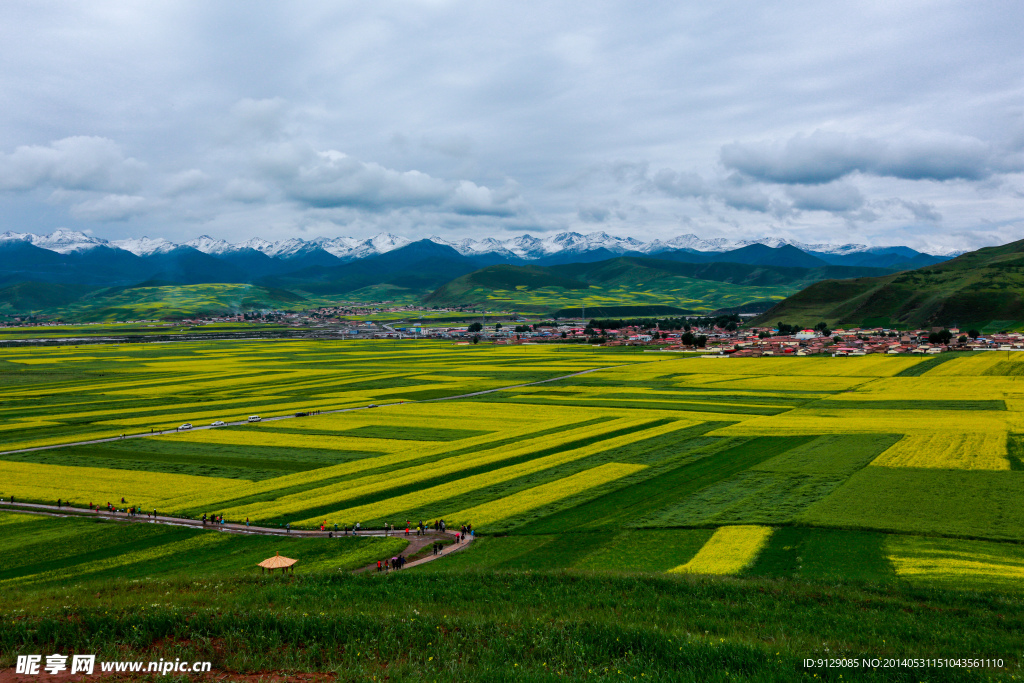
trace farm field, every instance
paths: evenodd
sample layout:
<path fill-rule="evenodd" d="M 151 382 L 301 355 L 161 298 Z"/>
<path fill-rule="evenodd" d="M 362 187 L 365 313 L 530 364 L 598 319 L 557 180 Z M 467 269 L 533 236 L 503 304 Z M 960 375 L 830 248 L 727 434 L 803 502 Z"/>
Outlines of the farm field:
<path fill-rule="evenodd" d="M 581 289 L 568 289 L 559 286 L 503 288 L 478 287 L 459 292 L 459 297 L 450 299 L 427 297 L 425 303 L 468 303 L 473 306 L 533 313 L 548 313 L 558 310 L 584 307 L 592 309 L 608 306 L 646 306 L 665 305 L 700 312 L 706 312 L 756 301 L 778 302 L 799 290 L 795 285 L 755 286 L 743 285 L 678 276 L 651 281 L 640 279 L 635 281 L 592 284 Z"/>
<path fill-rule="evenodd" d="M 781 527 L 895 533 L 977 542 L 1024 543 L 1024 468 L 1019 457 L 1024 385 L 1017 386 L 1018 361 L 982 354 L 958 357 L 918 373 L 916 367 L 931 360 L 907 357 L 737 359 L 714 361 L 664 354 L 623 354 L 581 347 L 456 347 L 434 344 L 281 341 L 12 350 L 2 353 L 0 495 L 37 502 L 68 501 L 77 506 L 121 500 L 189 518 L 209 513 L 265 525 L 315 529 L 321 523 L 368 527 L 443 519 L 450 525 L 470 524 L 499 544 L 530 535 L 600 535 L 629 530 L 698 530 L 728 536 L 730 526 L 764 530 L 751 550 L 738 542 L 735 568 L 722 573 L 751 572 Z M 367 406 L 378 408 L 23 452 L 10 451 L 195 423 Z M 502 387 L 516 387 L 453 401 L 429 400 Z M 696 547 L 693 572 L 711 566 Z M 602 368 L 544 384 L 517 385 Z M 690 556 L 661 572 L 688 564 Z"/>
<path fill-rule="evenodd" d="M 612 592 L 616 581 L 636 581 L 660 596 L 682 593 L 699 602 L 731 590 L 739 601 L 777 591 L 806 603 L 802 591 L 834 591 L 840 622 L 864 604 L 953 610 L 976 631 L 971 652 L 1009 657 L 1019 675 L 1022 649 L 1008 646 L 1003 631 L 1024 625 L 1024 498 L 1022 361 L 978 353 L 939 362 L 915 357 L 704 359 L 673 354 L 634 354 L 571 346 L 457 347 L 428 344 L 276 342 L 235 342 L 1 351 L 0 497 L 47 503 L 60 498 L 78 507 L 120 501 L 187 518 L 211 513 L 268 527 L 318 528 L 321 524 L 370 528 L 444 519 L 450 528 L 471 523 L 478 538 L 470 548 L 392 579 L 381 588 L 345 583 L 347 570 L 393 552 L 394 539 L 286 539 L 305 564 L 298 585 L 392 600 L 388 591 L 420 590 L 427 580 L 484 591 L 489 580 L 504 582 L 503 601 L 551 580 L 567 596 L 572 578 Z M 0 517 L 0 551 L 12 559 L 0 572 L 0 602 L 26 589 L 40 601 L 55 599 L 58 579 L 101 588 L 122 578 L 191 595 L 181 585 L 191 568 L 180 556 L 194 553 L 204 563 L 195 580 L 236 581 L 225 600 L 234 609 L 259 609 L 263 589 L 246 569 L 272 550 L 286 550 L 279 539 L 233 538 L 186 529 L 37 518 L 10 512 Z M 16 448 L 62 444 L 165 425 L 370 405 L 376 408 L 15 453 Z M 737 661 L 766 656 L 764 641 L 744 627 L 718 625 L 721 642 L 737 648 Z M 675 639 L 698 628 L 707 614 L 683 610 L 663 623 Z M 472 609 L 451 608 L 466 629 L 504 627 Z M 791 667 L 807 641 L 793 635 L 773 666 Z M 997 604 L 1006 622 L 973 622 L 974 606 Z M 657 641 L 636 673 L 668 667 Z M 874 643 L 833 624 L 848 652 Z M 578 629 L 590 618 L 569 608 L 559 622 Z M 706 639 L 688 640 L 684 649 L 709 658 Z M 545 618 L 559 608 L 522 606 L 524 616 Z M 422 594 L 407 604 L 439 616 Z M 912 641 L 890 634 L 894 647 L 910 653 Z M 500 391 L 452 400 L 431 400 L 503 387 Z M 813 631 L 806 623 L 786 622 L 793 633 Z M 781 668 L 765 680 L 788 680 Z M 747 675 L 770 665 L 760 659 Z M 75 602 L 90 615 L 93 602 Z"/>

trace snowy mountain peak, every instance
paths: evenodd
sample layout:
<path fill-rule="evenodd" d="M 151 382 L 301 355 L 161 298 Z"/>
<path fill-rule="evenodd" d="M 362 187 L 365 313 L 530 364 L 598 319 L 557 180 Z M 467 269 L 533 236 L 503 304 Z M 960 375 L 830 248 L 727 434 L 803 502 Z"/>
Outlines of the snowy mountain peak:
<path fill-rule="evenodd" d="M 368 241 L 378 253 L 385 253 L 410 244 L 411 240 L 393 235 L 389 233 L 381 233 L 371 238 Z"/>
<path fill-rule="evenodd" d="M 270 252 L 276 246 L 276 242 L 271 242 L 259 237 L 254 237 L 235 245 L 238 249 L 252 249 L 270 256 Z"/>
<path fill-rule="evenodd" d="M 138 256 L 146 256 L 165 253 L 172 251 L 179 246 L 163 238 L 151 239 L 145 236 L 137 239 L 127 239 L 110 242 L 111 246 L 130 252 Z"/>
<path fill-rule="evenodd" d="M 31 242 L 35 246 L 64 254 L 91 249 L 100 246 L 104 246 L 108 244 L 106 240 L 95 238 L 78 231 L 58 229 L 48 235 L 37 235 L 29 233 L 22 234 L 14 233 L 4 233 L 21 235 L 21 239 Z"/>
<path fill-rule="evenodd" d="M 203 253 L 214 255 L 222 254 L 237 250 L 238 248 L 224 240 L 212 238 L 206 235 L 195 238 L 184 243 L 184 245 L 194 248 Z"/>
<path fill-rule="evenodd" d="M 450 240 L 435 235 L 428 238 L 432 242 L 451 247 L 463 255 L 472 257 L 487 255 L 504 259 L 535 260 L 558 254 L 568 257 L 603 249 L 614 254 L 638 253 L 652 255 L 680 249 L 705 252 L 722 252 L 760 243 L 773 248 L 789 245 L 804 251 L 842 256 L 860 253 L 900 253 L 910 257 L 916 252 L 906 247 L 871 247 L 861 244 L 804 243 L 776 236 L 754 239 L 702 238 L 694 234 L 684 234 L 665 240 L 642 241 L 632 237 L 619 237 L 603 232 L 588 233 L 562 232 L 541 238 L 526 234 L 502 240 L 493 238 Z M 340 237 L 293 238 L 275 242 L 257 237 L 235 244 L 205 235 L 187 241 L 183 245 L 211 255 L 218 256 L 246 249 L 253 249 L 273 258 L 288 259 L 316 252 L 325 252 L 344 261 L 366 258 L 386 253 L 410 244 L 414 240 L 388 233 L 381 233 L 368 238 Z M 77 231 L 58 229 L 48 235 L 8 231 L 0 234 L 0 242 L 21 241 L 63 254 L 104 246 L 123 249 L 140 256 L 165 253 L 180 246 L 163 238 L 150 239 L 146 237 L 108 242 Z M 964 251 L 945 247 L 927 251 L 937 256 L 956 256 Z"/>

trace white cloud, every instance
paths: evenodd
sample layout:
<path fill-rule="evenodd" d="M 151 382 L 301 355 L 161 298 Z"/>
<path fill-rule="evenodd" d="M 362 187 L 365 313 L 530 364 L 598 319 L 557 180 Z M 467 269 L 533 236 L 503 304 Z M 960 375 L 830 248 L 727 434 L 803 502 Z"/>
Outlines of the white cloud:
<path fill-rule="evenodd" d="M 144 165 L 134 159 L 125 157 L 117 143 L 107 138 L 91 136 L 73 136 L 54 141 L 48 145 L 24 145 L 7 154 L 0 153 L 0 190 L 21 191 L 43 188 L 71 190 L 115 191 L 132 189 L 138 187 L 138 174 L 144 170 Z"/>
<path fill-rule="evenodd" d="M 523 211 L 523 201 L 514 188 L 506 188 L 499 190 L 493 190 L 485 186 L 480 186 L 468 180 L 462 180 L 455 187 L 446 203 L 447 207 L 459 214 L 480 216 L 484 215 L 499 216 L 511 216 Z"/>
<path fill-rule="evenodd" d="M 234 201 L 246 203 L 254 203 L 259 202 L 267 198 L 269 194 L 269 189 L 263 184 L 249 179 L 237 178 L 229 181 L 225 187 L 224 196 Z"/>
<path fill-rule="evenodd" d="M 122 221 L 143 214 L 146 210 L 148 202 L 144 197 L 134 195 L 108 194 L 97 198 L 85 200 L 72 205 L 71 210 L 72 215 L 79 219 L 104 222 L 113 221 Z"/>
<path fill-rule="evenodd" d="M 856 172 L 912 180 L 982 180 L 997 172 L 1019 170 L 1019 164 L 1010 154 L 997 150 L 990 144 L 971 137 L 920 133 L 901 136 L 891 140 L 818 130 L 808 135 L 796 135 L 784 141 L 728 144 L 721 149 L 721 160 L 726 167 L 761 181 L 788 184 L 820 184 L 834 181 Z"/>
<path fill-rule="evenodd" d="M 823 211 L 841 213 L 857 210 L 864 205 L 865 199 L 859 190 L 854 186 L 843 183 L 831 183 L 826 185 L 794 186 L 787 187 L 786 192 L 793 201 L 793 205 L 796 209 L 811 211 Z"/>
<path fill-rule="evenodd" d="M 446 183 L 419 171 L 399 171 L 387 168 L 375 162 L 363 162 L 335 150 L 317 153 L 310 161 L 294 169 L 287 189 L 289 198 L 317 208 L 351 206 L 375 210 L 422 205 L 439 205 L 450 192 Z"/>
<path fill-rule="evenodd" d="M 173 174 L 165 180 L 166 194 L 173 196 L 192 192 L 200 189 L 207 185 L 210 179 L 207 174 L 197 169 L 190 169 Z"/>

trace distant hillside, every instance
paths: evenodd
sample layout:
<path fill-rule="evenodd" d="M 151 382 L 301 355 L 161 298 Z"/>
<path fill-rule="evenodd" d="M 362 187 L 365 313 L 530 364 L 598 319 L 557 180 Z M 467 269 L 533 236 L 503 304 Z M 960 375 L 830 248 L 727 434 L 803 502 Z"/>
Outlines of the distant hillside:
<path fill-rule="evenodd" d="M 68 320 L 91 322 L 146 319 L 177 319 L 196 316 L 234 314 L 255 310 L 283 310 L 307 307 L 304 298 L 291 292 L 244 284 L 159 285 L 153 282 L 152 286 L 118 287 L 95 291 L 62 306 L 61 316 Z"/>
<path fill-rule="evenodd" d="M 824 321 L 834 326 L 902 326 L 917 327 L 959 325 L 980 327 L 998 320 L 1006 327 L 1011 327 L 1015 321 L 1024 321 L 1024 239 L 1006 245 L 981 249 L 945 262 L 890 275 L 846 280 L 829 280 L 814 284 L 788 298 L 755 320 L 753 324 L 782 322 L 808 324 Z"/>
<path fill-rule="evenodd" d="M 34 282 L 19 282 L 0 289 L 0 309 L 16 313 L 31 312 L 64 307 L 80 299 L 89 292 L 90 288 L 81 286 Z"/>
<path fill-rule="evenodd" d="M 318 266 L 260 279 L 258 284 L 321 296 L 345 295 L 364 288 L 387 285 L 393 290 L 408 292 L 418 297 L 426 295 L 439 286 L 455 277 L 475 270 L 479 267 L 476 262 L 461 255 L 450 247 L 426 240 L 420 240 L 381 255 L 330 267 Z"/>
<path fill-rule="evenodd" d="M 737 249 L 724 252 L 698 252 L 690 250 L 682 250 L 660 254 L 657 258 L 662 259 L 695 263 L 719 262 L 784 267 L 815 268 L 830 265 L 827 261 L 807 253 L 790 245 L 782 245 L 774 248 L 761 244 L 753 244 Z"/>
<path fill-rule="evenodd" d="M 464 275 L 444 284 L 423 300 L 427 305 L 503 307 L 518 311 L 547 312 L 565 308 L 623 306 L 670 306 L 687 310 L 706 311 L 739 306 L 757 301 L 776 301 L 815 281 L 828 278 L 886 274 L 890 270 L 825 265 L 815 268 L 768 266 L 737 263 L 686 263 L 650 258 L 622 257 L 593 263 L 576 263 L 546 267 L 501 265 L 491 266 Z"/>

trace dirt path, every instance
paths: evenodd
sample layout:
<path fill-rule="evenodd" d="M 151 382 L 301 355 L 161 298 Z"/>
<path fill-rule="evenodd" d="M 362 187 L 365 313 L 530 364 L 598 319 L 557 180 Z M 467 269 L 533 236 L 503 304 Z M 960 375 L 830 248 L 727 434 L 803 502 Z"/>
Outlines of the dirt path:
<path fill-rule="evenodd" d="M 445 539 L 452 540 L 458 537 L 456 532 L 439 532 L 429 531 L 420 537 L 413 534 L 409 536 L 410 544 L 400 553 L 408 558 L 414 555 L 419 551 L 436 541 Z M 439 559 L 454 552 L 462 550 L 470 545 L 474 539 L 473 535 L 468 535 L 460 542 L 454 542 L 445 546 L 438 555 L 430 554 L 407 563 L 402 569 L 410 569 L 421 564 Z M 353 573 L 375 572 L 377 568 L 376 561 L 356 571 Z"/>
<path fill-rule="evenodd" d="M 91 511 L 87 509 L 43 504 L 4 501 L 0 506 L 0 510 L 23 513 L 68 518 L 100 518 L 132 523 L 153 523 L 165 525 L 190 527 L 223 533 L 248 534 L 281 537 L 328 538 L 330 533 L 338 537 L 347 536 L 343 530 L 335 534 L 333 528 L 322 532 L 317 530 L 292 530 L 235 523 L 214 524 L 210 522 L 205 524 L 199 520 L 158 515 L 154 518 L 151 512 L 133 516 L 123 513 L 112 513 L 105 510 Z M 448 531 L 440 532 L 429 530 L 421 537 L 412 532 L 406 537 L 404 530 L 386 533 L 382 530 L 365 530 L 358 533 L 358 537 L 393 537 L 409 540 L 409 545 L 402 551 L 403 555 L 410 556 L 430 543 L 443 539 L 453 539 L 457 532 Z M 469 536 L 462 542 L 446 546 L 446 552 L 439 555 L 430 555 L 406 564 L 406 569 L 440 558 L 469 546 L 474 537 Z M 377 568 L 375 563 L 354 571 L 363 572 Z"/>
<path fill-rule="evenodd" d="M 386 404 L 372 404 L 365 406 L 315 412 L 316 415 L 336 414 L 370 409 L 389 408 L 415 403 L 432 402 L 469 398 L 505 390 L 531 386 L 562 380 L 598 371 L 623 366 L 619 365 L 594 368 L 566 375 L 528 383 L 513 385 L 459 395 L 418 401 L 408 401 Z M 4 451 L 0 451 L 0 455 L 39 451 L 94 444 L 121 441 L 126 439 L 145 438 L 177 433 L 179 429 L 166 429 L 168 430 L 155 431 L 132 434 L 125 434 L 121 436 L 80 441 Z M 290 419 L 296 419 L 296 415 L 273 416 L 262 418 L 262 422 Z M 249 424 L 248 421 L 227 422 L 224 426 L 240 426 Z M 221 428 L 208 425 L 193 427 L 190 431 Z"/>

